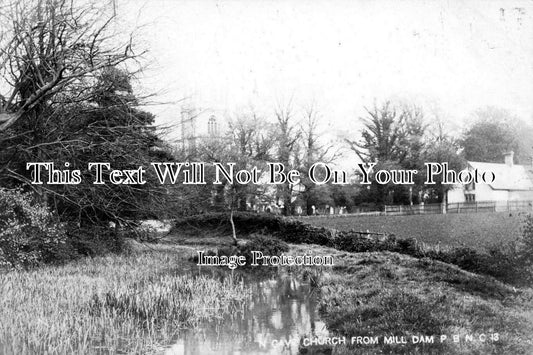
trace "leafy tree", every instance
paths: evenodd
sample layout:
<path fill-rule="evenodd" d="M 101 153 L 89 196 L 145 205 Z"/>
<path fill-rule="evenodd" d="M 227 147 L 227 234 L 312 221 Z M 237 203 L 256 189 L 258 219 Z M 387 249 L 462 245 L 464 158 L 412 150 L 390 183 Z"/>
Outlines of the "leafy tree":
<path fill-rule="evenodd" d="M 18 138 L 13 138 L 5 149 L 13 162 L 19 162 L 18 170 L 8 177 L 21 183 L 28 183 L 30 171 L 25 171 L 25 162 L 54 161 L 56 169 L 65 169 L 63 163 L 69 163 L 69 170 L 78 169 L 82 172 L 81 183 L 76 185 L 61 184 L 57 185 L 45 184 L 40 187 L 43 199 L 56 209 L 63 219 L 74 220 L 83 223 L 99 224 L 107 221 L 124 222 L 130 219 L 157 215 L 161 212 L 156 203 L 157 199 L 165 197 L 162 188 L 151 175 L 150 162 L 156 156 L 161 157 L 161 142 L 157 136 L 153 127 L 154 115 L 134 108 L 137 103 L 130 86 L 128 73 L 117 69 L 110 68 L 105 70 L 99 78 L 90 101 L 75 103 L 52 109 L 48 108 L 42 112 L 42 116 L 47 118 L 45 130 L 36 132 L 32 130 L 31 121 L 23 119 L 13 126 L 14 132 L 21 132 Z M 135 169 L 140 166 L 147 168 L 144 178 L 147 184 L 115 185 L 109 182 L 109 170 L 104 170 L 104 180 L 108 183 L 101 185 L 94 185 L 94 170 L 88 171 L 89 162 L 109 162 L 111 169 Z M 48 171 L 43 171 L 43 180 L 47 179 Z"/>
<path fill-rule="evenodd" d="M 504 153 L 513 150 L 519 156 L 519 146 L 516 138 L 516 134 L 512 122 L 515 118 L 507 111 L 493 107 L 488 107 L 474 112 L 475 121 L 464 133 L 460 143 L 463 148 L 464 157 L 468 160 L 473 161 L 502 163 Z"/>
<path fill-rule="evenodd" d="M 374 171 L 382 169 L 388 170 L 397 169 L 413 169 L 420 170 L 423 165 L 422 153 L 425 147 L 425 132 L 427 127 L 424 122 L 423 112 L 418 107 L 402 106 L 396 106 L 388 101 L 379 106 L 375 105 L 371 111 L 367 109 L 368 117 L 362 118 L 364 125 L 360 140 L 346 140 L 350 147 L 360 158 L 364 162 L 377 162 Z M 374 181 L 371 186 L 369 191 L 360 191 L 369 202 L 373 202 L 379 205 L 394 203 L 413 203 L 413 197 L 418 195 L 418 191 L 422 189 L 423 181 L 420 176 L 415 176 L 415 187 L 391 184 L 381 185 Z"/>
<path fill-rule="evenodd" d="M 342 207 L 346 207 L 347 211 L 351 211 L 355 205 L 358 197 L 360 197 L 360 188 L 352 185 L 330 185 L 330 191 L 331 197 L 335 206 Z"/>
<path fill-rule="evenodd" d="M 389 100 L 380 106 L 374 105 L 372 110 L 366 109 L 367 113 L 369 117 L 361 118 L 364 128 L 361 134 L 362 141 L 352 140 L 346 140 L 350 147 L 360 158 L 364 162 L 387 161 L 399 161 L 404 154 L 402 148 L 399 144 L 405 137 L 405 132 L 403 126 L 405 117 Z"/>
<path fill-rule="evenodd" d="M 516 144 L 514 147 L 515 154 L 514 156 L 518 163 L 524 165 L 533 165 L 533 122 L 527 123 L 524 121 L 518 119 L 512 122 L 513 129 L 515 133 L 515 138 Z"/>
<path fill-rule="evenodd" d="M 466 161 L 459 152 L 460 150 L 458 144 L 450 138 L 444 138 L 442 139 L 436 139 L 430 142 L 423 153 L 424 159 L 427 162 L 448 163 L 449 170 L 460 171 L 466 167 Z M 425 191 L 428 195 L 427 202 L 447 203 L 446 199 L 447 191 L 454 187 L 452 185 L 442 184 L 442 175 L 434 176 L 435 185 L 426 185 Z M 426 179 L 426 170 L 423 170 L 423 175 L 425 181 Z"/>

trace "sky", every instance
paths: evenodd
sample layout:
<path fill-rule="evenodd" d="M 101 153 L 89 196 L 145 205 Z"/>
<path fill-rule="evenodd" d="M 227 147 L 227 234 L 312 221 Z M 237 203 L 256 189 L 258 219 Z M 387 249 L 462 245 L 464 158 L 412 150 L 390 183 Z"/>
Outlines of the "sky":
<path fill-rule="evenodd" d="M 449 130 L 461 131 L 464 122 L 475 109 L 489 105 L 505 108 L 525 120 L 533 122 L 533 1 L 374 1 L 366 0 L 344 1 L 289 1 L 143 0 L 116 0 L 117 11 L 125 29 L 138 26 L 139 46 L 150 50 L 146 57 L 148 65 L 138 84 L 144 91 L 157 93 L 148 109 L 157 114 L 158 124 L 178 123 L 183 98 L 189 98 L 196 106 L 237 113 L 250 107 L 270 117 L 277 105 L 285 105 L 290 101 L 296 110 L 314 103 L 321 113 L 324 132 L 345 137 L 356 137 L 365 108 L 389 99 L 417 104 L 423 108 L 430 120 L 436 116 L 449 123 Z"/>

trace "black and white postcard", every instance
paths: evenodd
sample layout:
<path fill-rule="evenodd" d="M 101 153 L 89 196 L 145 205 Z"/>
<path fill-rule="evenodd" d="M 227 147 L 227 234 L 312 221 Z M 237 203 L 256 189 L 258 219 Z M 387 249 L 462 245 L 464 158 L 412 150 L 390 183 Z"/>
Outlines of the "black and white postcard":
<path fill-rule="evenodd" d="M 326 1 L 286 0 L 0 0 L 0 354 L 165 354 L 169 355 L 426 354 L 533 354 L 533 2 L 529 0 L 382 0 Z"/>

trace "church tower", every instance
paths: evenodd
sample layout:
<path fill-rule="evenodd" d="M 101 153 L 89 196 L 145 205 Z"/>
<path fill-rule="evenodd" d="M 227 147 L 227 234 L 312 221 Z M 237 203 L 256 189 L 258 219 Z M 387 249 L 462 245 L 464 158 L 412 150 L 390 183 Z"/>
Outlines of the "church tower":
<path fill-rule="evenodd" d="M 182 142 L 182 147 L 183 151 L 187 151 L 191 153 L 195 150 L 196 146 L 196 121 L 197 113 L 195 109 L 191 106 L 183 106 L 181 112 L 181 120 Z"/>

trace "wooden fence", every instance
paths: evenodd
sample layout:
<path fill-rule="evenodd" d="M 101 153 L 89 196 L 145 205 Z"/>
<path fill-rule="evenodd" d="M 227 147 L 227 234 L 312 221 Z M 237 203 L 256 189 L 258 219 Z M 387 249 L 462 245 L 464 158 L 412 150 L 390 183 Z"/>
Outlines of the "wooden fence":
<path fill-rule="evenodd" d="M 481 202 L 463 203 L 451 203 L 447 205 L 447 213 L 465 213 L 488 212 L 506 212 L 529 211 L 533 211 L 533 201 L 479 201 Z"/>
<path fill-rule="evenodd" d="M 328 214 L 326 213 L 315 216 L 299 216 L 302 217 L 314 217 L 331 218 L 357 216 L 367 216 L 371 215 L 375 216 L 384 215 L 405 215 L 428 214 L 459 213 L 503 212 L 533 211 L 533 201 L 482 201 L 480 202 L 459 203 L 439 204 L 407 205 L 388 205 L 384 206 L 383 210 L 371 210 L 359 211 L 354 213 L 334 214 Z"/>

